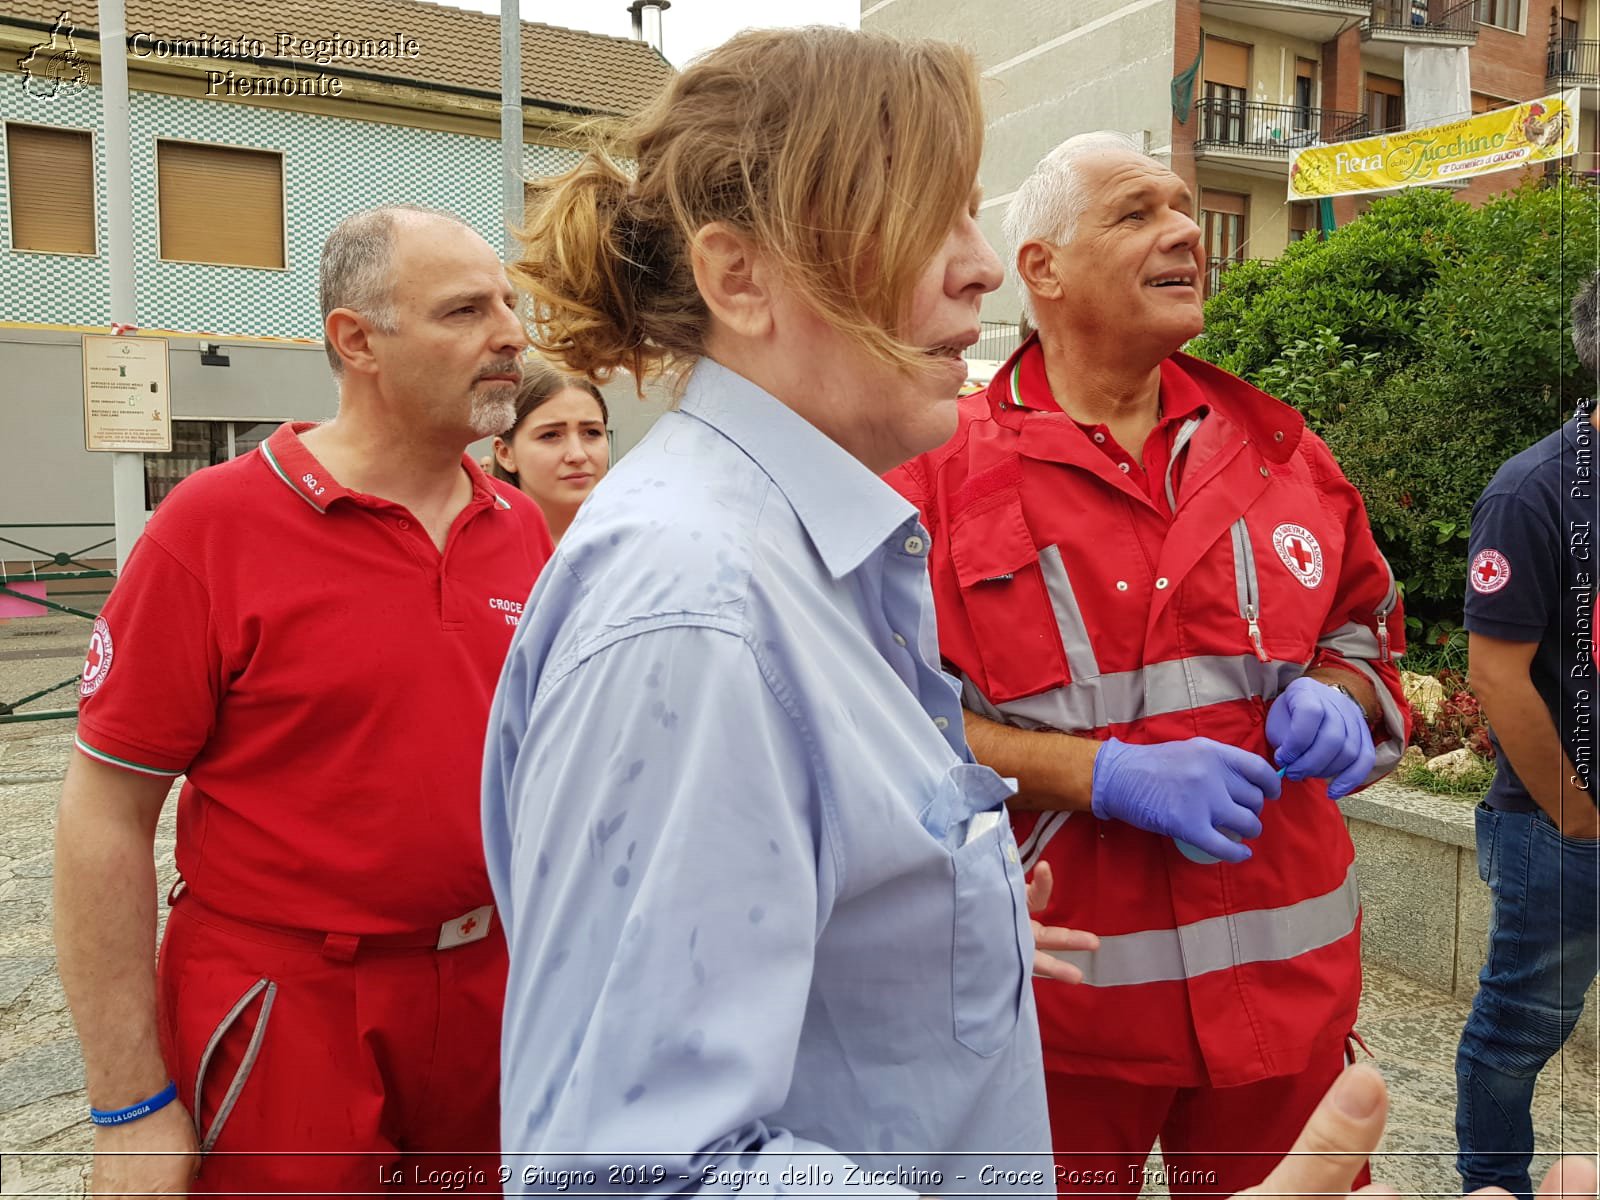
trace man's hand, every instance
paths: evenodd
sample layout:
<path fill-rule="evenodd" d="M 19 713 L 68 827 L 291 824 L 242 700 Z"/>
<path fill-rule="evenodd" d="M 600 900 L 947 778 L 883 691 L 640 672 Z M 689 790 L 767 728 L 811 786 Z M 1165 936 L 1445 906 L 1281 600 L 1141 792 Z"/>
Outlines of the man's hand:
<path fill-rule="evenodd" d="M 1334 1083 L 1308 1121 L 1294 1147 L 1260 1185 L 1245 1190 L 1240 1196 L 1328 1197 L 1347 1194 L 1356 1175 L 1381 1140 L 1387 1112 L 1387 1093 L 1381 1076 L 1369 1066 L 1359 1065 L 1347 1069 Z M 1539 1200 L 1557 1200 L 1562 1197 L 1594 1199 L 1597 1183 L 1595 1164 L 1586 1158 L 1570 1157 L 1557 1161 L 1539 1188 Z M 1374 1183 L 1353 1195 L 1397 1197 L 1394 1188 Z M 1510 1197 L 1503 1189 L 1487 1188 L 1470 1194 L 1485 1200 Z"/>
<path fill-rule="evenodd" d="M 197 1139 L 190 1114 L 179 1100 L 152 1114 L 121 1126 L 96 1127 L 94 1138 L 94 1159 L 91 1195 L 97 1197 L 128 1197 L 150 1195 L 187 1196 L 200 1164 Z"/>
<path fill-rule="evenodd" d="M 1286 777 L 1297 782 L 1313 777 L 1329 779 L 1328 796 L 1335 800 L 1348 794 L 1364 781 L 1374 766 L 1376 750 L 1361 706 L 1336 688 L 1303 676 L 1290 683 L 1269 708 L 1265 730 L 1268 741 L 1276 748 L 1276 763 L 1286 768 Z"/>
<path fill-rule="evenodd" d="M 1274 768 L 1260 756 L 1207 738 L 1194 738 L 1152 745 L 1130 745 L 1112 738 L 1101 745 L 1093 767 L 1092 811 L 1099 819 L 1118 819 L 1142 829 L 1184 841 L 1215 858 L 1236 863 L 1250 858 L 1251 850 L 1225 834 L 1226 829 L 1246 839 L 1261 835 L 1259 814 L 1266 799 L 1278 797 L 1282 786 Z"/>
<path fill-rule="evenodd" d="M 1033 973 L 1036 977 L 1047 978 L 1068 983 L 1080 983 L 1084 977 L 1080 969 L 1053 956 L 1052 951 L 1077 950 L 1094 950 L 1100 948 L 1098 935 L 1063 927 L 1045 926 L 1035 919 L 1032 923 L 1035 946 Z M 1049 864 L 1041 861 L 1035 867 L 1027 886 L 1027 902 L 1030 913 L 1041 911 L 1047 903 L 1053 887 L 1053 875 Z"/>

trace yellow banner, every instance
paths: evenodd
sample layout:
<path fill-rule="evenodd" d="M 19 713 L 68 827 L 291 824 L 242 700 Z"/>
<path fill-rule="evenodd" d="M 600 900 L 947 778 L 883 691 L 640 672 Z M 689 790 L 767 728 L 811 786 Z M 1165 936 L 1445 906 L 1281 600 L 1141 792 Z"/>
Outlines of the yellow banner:
<path fill-rule="evenodd" d="M 1523 167 L 1573 155 L 1578 150 L 1580 89 L 1571 90 L 1432 127 L 1301 149 L 1291 159 L 1287 196 L 1292 200 L 1373 192 L 1425 184 L 1436 184 Z"/>

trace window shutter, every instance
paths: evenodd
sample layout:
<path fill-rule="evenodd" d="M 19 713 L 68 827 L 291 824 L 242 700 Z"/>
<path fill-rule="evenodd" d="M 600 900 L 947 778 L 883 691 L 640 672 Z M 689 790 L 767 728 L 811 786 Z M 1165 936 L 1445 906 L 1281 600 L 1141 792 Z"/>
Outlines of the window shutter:
<path fill-rule="evenodd" d="M 1203 82 L 1250 90 L 1249 76 L 1250 46 L 1207 36 L 1204 43 Z"/>
<path fill-rule="evenodd" d="M 157 151 L 160 258 L 170 260 L 282 269 L 285 265 L 282 156 L 277 153 L 158 140 Z"/>
<path fill-rule="evenodd" d="M 16 249 L 56 253 L 92 254 L 96 252 L 95 214 L 96 210 L 92 136 L 88 132 L 8 123 L 5 128 L 9 173 L 12 246 Z"/>

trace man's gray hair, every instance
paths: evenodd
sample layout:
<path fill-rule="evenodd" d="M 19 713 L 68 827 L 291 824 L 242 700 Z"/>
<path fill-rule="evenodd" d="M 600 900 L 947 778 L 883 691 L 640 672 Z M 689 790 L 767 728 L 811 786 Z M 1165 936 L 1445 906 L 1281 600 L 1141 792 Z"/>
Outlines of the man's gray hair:
<path fill-rule="evenodd" d="M 470 224 L 455 214 L 423 206 L 392 204 L 361 211 L 344 218 L 329 235 L 322 249 L 319 271 L 320 304 L 323 321 L 334 309 L 345 308 L 360 314 L 382 332 L 393 333 L 397 325 L 392 292 L 392 265 L 395 229 L 401 220 L 428 217 L 443 219 L 470 229 Z M 343 362 L 325 333 L 325 350 L 335 377 L 342 374 Z"/>
<path fill-rule="evenodd" d="M 1078 221 L 1091 203 L 1078 164 L 1083 157 L 1106 150 L 1124 151 L 1145 157 L 1142 147 L 1127 135 L 1116 131 L 1102 130 L 1073 135 L 1045 156 L 1017 189 L 1005 213 L 1002 230 L 1007 252 L 1007 276 L 1018 290 L 1024 318 L 1035 325 L 1032 298 L 1016 267 L 1017 251 L 1024 242 L 1039 239 L 1065 244 L 1073 238 Z"/>
<path fill-rule="evenodd" d="M 1600 370 L 1600 330 L 1597 326 L 1597 295 L 1600 291 L 1600 273 L 1596 273 L 1576 295 L 1571 306 L 1572 339 L 1578 357 L 1593 382 Z"/>

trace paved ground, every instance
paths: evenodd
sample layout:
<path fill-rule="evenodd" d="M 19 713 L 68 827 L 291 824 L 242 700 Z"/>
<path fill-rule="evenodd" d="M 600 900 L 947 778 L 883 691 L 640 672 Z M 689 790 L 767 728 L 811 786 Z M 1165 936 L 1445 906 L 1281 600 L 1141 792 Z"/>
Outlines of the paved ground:
<path fill-rule="evenodd" d="M 84 1115 L 82 1064 L 53 964 L 50 930 L 51 838 L 59 780 L 72 747 L 70 721 L 0 725 L 0 1194 L 82 1196 L 89 1131 Z M 1359 1026 L 1393 1092 L 1389 1131 L 1374 1168 L 1376 1176 L 1417 1197 L 1455 1195 L 1459 1189 L 1453 1167 L 1453 1052 L 1467 1006 L 1392 973 L 1370 969 Z M 1595 1056 L 1572 1051 L 1544 1073 L 1534 1113 L 1542 1163 L 1559 1150 L 1595 1152 L 1600 1145 Z M 72 676 L 81 661 L 86 625 L 67 618 L 0 622 L 0 702 Z M 171 877 L 172 806 L 168 805 L 156 847 L 163 895 Z M 76 693 L 69 689 L 27 707 L 70 708 Z"/>

